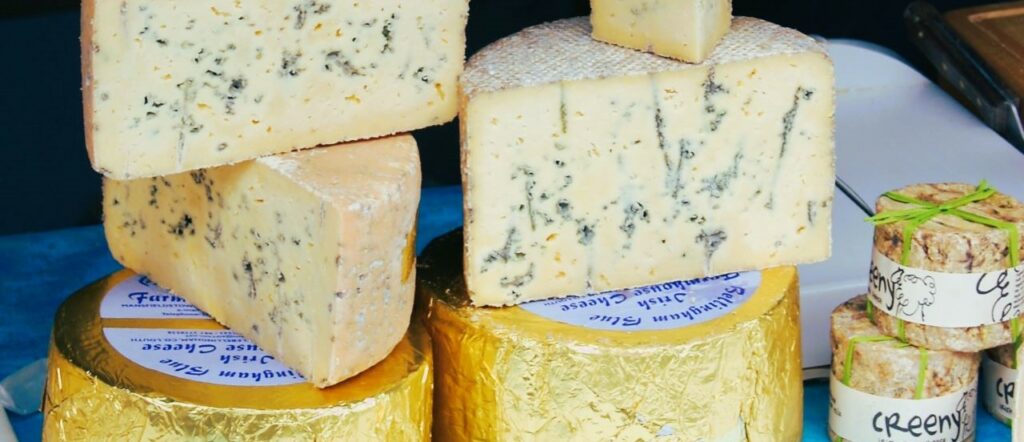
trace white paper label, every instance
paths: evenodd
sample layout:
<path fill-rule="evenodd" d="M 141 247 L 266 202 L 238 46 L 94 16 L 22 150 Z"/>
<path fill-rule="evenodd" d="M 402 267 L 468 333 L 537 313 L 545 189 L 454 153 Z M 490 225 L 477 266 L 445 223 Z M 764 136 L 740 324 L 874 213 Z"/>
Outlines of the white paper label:
<path fill-rule="evenodd" d="M 106 294 L 101 302 L 100 311 L 101 318 L 136 318 L 140 319 L 155 318 L 172 319 L 185 318 L 209 319 L 207 315 L 180 296 L 169 293 L 144 276 L 140 275 L 133 275 L 115 286 Z"/>
<path fill-rule="evenodd" d="M 983 353 L 983 358 L 980 383 L 983 403 L 986 409 L 998 419 L 1008 423 L 1013 418 L 1014 393 L 1017 371 L 1001 364 L 989 358 L 987 354 Z"/>
<path fill-rule="evenodd" d="M 983 273 L 950 273 L 936 272 L 902 266 L 875 250 L 869 277 L 869 295 L 873 305 L 888 314 L 909 322 L 941 327 L 972 327 L 1003 322 L 1021 316 L 1024 302 L 1024 265 L 998 271 Z"/>
<path fill-rule="evenodd" d="M 748 300 L 762 282 L 760 272 L 743 272 L 682 281 L 676 281 L 624 290 L 603 292 L 598 294 L 532 302 L 519 305 L 525 310 L 551 320 L 594 329 L 624 331 L 673 329 L 709 321 L 731 312 Z"/>
<path fill-rule="evenodd" d="M 940 397 L 924 399 L 899 399 L 876 396 L 850 388 L 832 376 L 830 386 L 830 404 L 829 428 L 844 440 L 859 442 L 901 442 L 905 441 L 928 442 L 957 442 L 969 440 L 975 432 L 977 393 L 977 379 L 965 389 Z"/>
<path fill-rule="evenodd" d="M 115 328 L 104 328 L 104 335 L 114 348 L 128 359 L 144 367 L 169 375 L 193 381 L 232 386 L 278 386 L 305 382 L 301 375 L 285 366 L 240 335 L 226 330 L 194 330 Z"/>

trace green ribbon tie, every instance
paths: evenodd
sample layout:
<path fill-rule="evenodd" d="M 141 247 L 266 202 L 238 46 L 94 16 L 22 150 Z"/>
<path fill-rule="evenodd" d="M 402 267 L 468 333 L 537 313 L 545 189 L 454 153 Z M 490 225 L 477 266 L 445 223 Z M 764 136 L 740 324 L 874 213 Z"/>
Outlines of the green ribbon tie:
<path fill-rule="evenodd" d="M 896 348 L 902 348 L 909 347 L 910 345 L 888 336 L 855 336 L 848 341 L 844 360 L 843 375 L 841 382 L 845 385 L 850 386 L 850 382 L 852 375 L 852 366 L 855 347 L 861 343 L 878 343 L 889 342 Z M 924 389 L 926 385 L 926 378 L 928 362 L 928 354 L 927 350 L 923 348 L 919 348 L 919 359 L 918 378 L 915 388 L 914 399 L 920 399 L 923 397 Z"/>
<path fill-rule="evenodd" d="M 884 196 L 895 201 L 916 206 L 912 208 L 881 212 L 865 220 L 877 226 L 900 222 L 906 222 L 902 230 L 902 245 L 900 263 L 906 266 L 910 254 L 913 235 L 921 225 L 941 214 L 955 216 L 966 221 L 984 225 L 1005 231 L 1008 236 L 1009 251 L 1008 256 L 1011 268 L 1020 265 L 1020 235 L 1016 224 L 960 210 L 966 205 L 987 199 L 999 192 L 985 180 L 981 180 L 974 191 L 955 199 L 938 204 L 920 200 L 912 197 L 893 192 L 886 192 Z M 1018 318 L 1011 318 L 1011 325 L 1015 351 L 1021 344 L 1021 332 Z M 905 340 L 904 320 L 898 318 L 898 334 L 901 340 Z"/>

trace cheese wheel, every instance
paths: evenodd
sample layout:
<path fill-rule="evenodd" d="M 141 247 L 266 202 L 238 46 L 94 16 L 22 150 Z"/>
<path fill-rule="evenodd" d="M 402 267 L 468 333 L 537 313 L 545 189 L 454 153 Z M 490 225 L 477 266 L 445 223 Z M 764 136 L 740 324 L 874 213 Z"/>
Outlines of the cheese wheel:
<path fill-rule="evenodd" d="M 976 399 L 979 361 L 979 354 L 936 350 L 924 350 L 883 335 L 868 317 L 866 296 L 860 295 L 837 307 L 831 315 L 831 341 L 833 356 L 831 368 L 833 379 L 833 410 L 839 409 L 841 415 L 853 408 L 862 409 L 882 403 L 882 397 L 910 401 L 898 403 L 907 408 L 898 411 L 911 412 L 911 402 L 963 394 Z M 872 403 L 836 404 L 838 379 L 849 389 L 872 396 Z M 833 431 L 836 424 L 834 414 L 830 419 L 830 441 L 844 440 Z M 966 411 L 971 423 L 974 419 L 974 409 L 969 407 Z M 887 437 L 906 441 L 889 433 L 876 436 L 882 439 Z M 886 411 L 891 402 L 884 402 L 879 408 Z M 954 404 L 945 412 L 956 412 Z M 861 422 L 861 428 L 871 428 Z M 970 438 L 961 440 L 973 440 L 973 431 Z M 899 425 L 907 426 L 903 421 Z"/>
<path fill-rule="evenodd" d="M 995 348 L 984 352 L 980 377 L 980 387 L 982 395 L 982 404 L 989 413 L 998 420 L 1010 425 L 1014 415 L 1014 401 L 1017 377 L 1017 369 L 1015 346 L 1011 344 Z"/>
<path fill-rule="evenodd" d="M 1020 423 L 1024 413 L 1024 394 L 1014 395 L 1013 405 L 1014 413 L 1014 420 Z M 1012 426 L 1012 442 L 1024 442 L 1024 425 Z M 1024 370 L 1018 370 L 1015 384 L 1019 384 L 1024 385 Z M 1017 355 L 1018 361 L 1022 355 L 1020 349 L 1018 349 Z"/>
<path fill-rule="evenodd" d="M 107 440 L 352 440 L 418 441 L 428 439 L 431 422 L 432 360 L 430 341 L 422 327 L 415 324 L 391 354 L 380 363 L 353 378 L 326 389 L 318 389 L 241 336 L 225 329 L 183 299 L 161 290 L 146 278 L 125 270 L 104 278 L 71 296 L 57 312 L 49 356 L 49 374 L 45 388 L 43 440 L 62 441 Z"/>
<path fill-rule="evenodd" d="M 418 297 L 431 304 L 427 321 L 433 337 L 437 365 L 434 438 L 446 441 L 487 440 L 646 440 L 664 436 L 665 440 L 799 440 L 802 428 L 802 390 L 797 273 L 794 266 L 727 275 L 572 298 L 543 301 L 502 308 L 472 307 L 466 290 L 461 267 L 463 237 L 460 230 L 433 241 L 420 257 Z"/>
<path fill-rule="evenodd" d="M 914 232 L 906 262 L 902 262 L 905 221 L 876 226 L 874 234 L 875 261 L 872 267 L 872 289 L 870 298 L 877 311 L 873 315 L 875 323 L 883 333 L 929 349 L 975 352 L 1011 343 L 1014 335 L 1011 319 L 1020 316 L 1024 285 L 1024 266 L 1012 269 L 1008 259 L 1010 242 L 1006 231 L 943 213 L 919 226 Z M 1016 225 L 1019 232 L 1024 232 L 1024 205 L 1014 198 L 998 193 L 963 207 L 964 211 Z M 975 185 L 947 183 L 913 185 L 893 191 L 922 201 L 938 204 L 956 199 L 974 191 Z M 875 204 L 878 214 L 918 207 L 881 196 Z M 969 314 L 978 318 L 973 326 L 942 326 L 943 321 L 963 322 Z M 1019 241 L 1020 254 L 1024 256 L 1024 241 Z"/>

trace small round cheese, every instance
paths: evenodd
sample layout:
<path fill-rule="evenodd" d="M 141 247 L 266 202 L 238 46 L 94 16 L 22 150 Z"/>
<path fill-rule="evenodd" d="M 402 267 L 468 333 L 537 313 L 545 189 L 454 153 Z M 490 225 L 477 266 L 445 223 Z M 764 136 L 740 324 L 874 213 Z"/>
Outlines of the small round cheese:
<path fill-rule="evenodd" d="M 1005 231 L 962 219 L 955 216 L 942 214 L 919 226 L 913 235 L 909 253 L 903 266 L 913 269 L 956 274 L 994 272 L 1009 268 L 1009 240 Z M 970 327 L 946 327 L 902 320 L 881 309 L 876 309 L 873 320 L 883 334 L 898 336 L 912 344 L 935 350 L 975 352 L 1011 343 L 1013 339 L 1011 320 Z M 1024 205 L 1013 198 L 997 192 L 989 198 L 964 206 L 962 210 L 998 220 L 1016 224 L 1019 231 L 1024 233 Z M 893 192 L 938 205 L 975 191 L 975 185 L 947 183 L 943 184 L 919 184 L 898 189 Z M 902 257 L 904 221 L 876 226 L 874 236 L 874 249 L 890 260 L 899 263 Z M 932 299 L 919 302 L 941 308 L 942 297 L 973 296 L 962 302 L 973 303 L 985 302 L 972 292 L 942 290 L 940 286 Z M 881 196 L 876 203 L 876 211 L 880 213 L 917 207 Z M 1021 240 L 1020 253 L 1024 257 L 1024 240 Z M 912 309 L 918 301 L 908 300 Z M 993 290 L 984 294 L 989 297 L 995 296 Z M 1009 304 L 1009 296 L 1003 304 Z M 997 275 L 988 279 L 994 281 Z"/>
<path fill-rule="evenodd" d="M 935 350 L 928 350 L 926 359 L 922 359 L 922 351 L 917 347 L 890 339 L 882 342 L 857 342 L 850 357 L 849 378 L 845 385 L 857 391 L 884 398 L 909 399 L 925 399 L 945 396 L 970 388 L 977 380 L 980 354 Z M 866 296 L 860 295 L 837 307 L 831 315 L 832 374 L 835 379 L 843 379 L 846 371 L 848 349 L 853 338 L 885 337 L 870 320 L 866 308 Z M 922 374 L 925 381 L 919 396 L 917 391 Z M 830 425 L 830 440 L 840 440 L 832 430 Z M 927 365 L 921 368 L 922 361 Z"/>

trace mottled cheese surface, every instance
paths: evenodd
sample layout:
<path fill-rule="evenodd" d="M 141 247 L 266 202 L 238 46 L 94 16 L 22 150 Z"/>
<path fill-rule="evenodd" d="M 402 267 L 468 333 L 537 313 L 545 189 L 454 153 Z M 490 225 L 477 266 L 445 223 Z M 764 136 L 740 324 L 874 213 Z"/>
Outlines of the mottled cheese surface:
<path fill-rule="evenodd" d="M 127 0 L 123 1 L 84 0 L 82 20 L 83 84 L 87 143 L 94 168 L 110 178 L 123 179 L 157 176 L 238 162 L 260 156 L 346 141 L 376 137 L 449 122 L 457 113 L 456 81 L 463 68 L 468 0 L 382 0 L 350 2 L 332 0 L 182 1 Z"/>
<path fill-rule="evenodd" d="M 591 20 L 594 38 L 601 41 L 633 49 L 646 51 L 692 63 L 699 63 L 706 59 L 730 27 L 732 7 L 731 0 L 591 0 Z"/>
<path fill-rule="evenodd" d="M 503 305 L 705 275 L 819 261 L 830 256 L 831 209 L 834 185 L 834 74 L 830 59 L 810 37 L 755 19 L 736 19 L 732 31 L 707 62 L 692 65 L 593 41 L 585 17 L 540 25 L 495 43 L 472 57 L 460 85 L 465 92 L 461 113 L 463 177 L 465 196 L 465 274 L 470 296 L 477 305 Z M 510 61 L 523 57 L 516 67 Z"/>
<path fill-rule="evenodd" d="M 386 357 L 405 334 L 410 319 L 414 286 L 414 233 L 420 186 L 419 160 L 415 140 L 406 135 L 261 158 L 253 161 L 162 177 L 124 181 L 104 180 L 104 226 L 112 254 L 122 265 L 145 275 L 195 304 L 220 322 L 249 339 L 318 386 L 328 386 L 355 375 Z"/>

